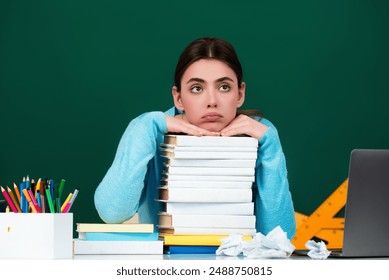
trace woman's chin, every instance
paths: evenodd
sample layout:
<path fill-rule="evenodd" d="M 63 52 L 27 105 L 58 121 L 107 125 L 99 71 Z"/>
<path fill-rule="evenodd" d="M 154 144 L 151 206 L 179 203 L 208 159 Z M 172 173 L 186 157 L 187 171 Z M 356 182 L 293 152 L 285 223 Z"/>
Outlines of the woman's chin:
<path fill-rule="evenodd" d="M 214 122 L 215 123 L 207 123 L 203 124 L 200 126 L 198 126 L 209 131 L 214 132 L 219 132 L 226 126 L 224 125 L 223 124 Z"/>

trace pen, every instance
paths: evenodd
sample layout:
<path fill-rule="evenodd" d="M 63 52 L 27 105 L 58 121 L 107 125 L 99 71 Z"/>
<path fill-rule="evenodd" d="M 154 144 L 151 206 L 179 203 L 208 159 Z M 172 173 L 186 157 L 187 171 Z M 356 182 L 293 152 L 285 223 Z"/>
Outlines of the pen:
<path fill-rule="evenodd" d="M 63 191 L 65 184 L 65 179 L 62 179 L 59 186 L 59 196 L 61 199 Z"/>
<path fill-rule="evenodd" d="M 11 189 L 7 186 L 7 191 L 12 201 L 13 202 L 15 207 L 17 208 L 18 212 L 21 212 L 20 205 L 19 207 L 18 202 Z"/>
<path fill-rule="evenodd" d="M 76 198 L 78 194 L 79 190 L 80 189 L 76 188 L 70 200 L 65 207 L 63 211 L 63 213 L 68 213 Z"/>
<path fill-rule="evenodd" d="M 1 187 L 1 191 L 3 195 L 11 209 L 14 213 L 18 213 L 18 211 L 16 207 L 14 205 L 11 199 L 8 194 L 3 187 Z"/>
<path fill-rule="evenodd" d="M 59 191 L 59 187 L 57 187 L 59 186 L 55 187 L 54 191 L 55 195 L 54 199 L 55 201 L 55 205 L 56 213 L 61 213 L 61 201 L 60 196 L 61 198 Z"/>
<path fill-rule="evenodd" d="M 50 213 L 55 213 L 52 199 L 50 192 L 50 190 L 48 186 L 46 186 L 45 189 L 47 201 L 49 205 Z"/>
<path fill-rule="evenodd" d="M 53 202 L 55 198 L 54 187 L 54 182 L 51 178 L 49 181 L 49 185 L 50 195 L 52 199 Z"/>
<path fill-rule="evenodd" d="M 35 206 L 31 200 L 31 197 L 28 192 L 27 189 L 23 189 L 22 192 L 31 208 L 31 210 L 33 213 L 37 213 L 37 208 L 36 210 Z"/>

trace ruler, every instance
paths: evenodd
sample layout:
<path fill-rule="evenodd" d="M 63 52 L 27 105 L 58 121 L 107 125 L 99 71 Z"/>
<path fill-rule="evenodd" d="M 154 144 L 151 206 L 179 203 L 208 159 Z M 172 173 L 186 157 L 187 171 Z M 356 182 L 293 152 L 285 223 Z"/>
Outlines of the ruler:
<path fill-rule="evenodd" d="M 292 241 L 297 250 L 306 250 L 305 243 L 312 239 L 319 239 L 324 241 L 328 249 L 342 248 L 344 227 L 344 218 L 333 217 L 344 207 L 346 203 L 348 183 L 348 178 L 309 216 L 308 216 L 295 212 L 297 228 L 295 236 Z"/>

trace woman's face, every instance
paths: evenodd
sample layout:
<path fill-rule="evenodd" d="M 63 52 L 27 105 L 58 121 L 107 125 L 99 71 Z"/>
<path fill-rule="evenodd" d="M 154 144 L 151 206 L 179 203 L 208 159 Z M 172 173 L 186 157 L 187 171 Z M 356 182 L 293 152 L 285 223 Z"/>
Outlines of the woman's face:
<path fill-rule="evenodd" d="M 237 109 L 243 104 L 245 96 L 245 85 L 243 82 L 240 89 L 235 72 L 226 63 L 213 59 L 202 59 L 195 62 L 188 67 L 183 76 L 181 82 L 181 93 L 177 92 L 177 88 L 174 86 L 172 91 L 175 105 L 179 110 L 185 111 L 183 118 L 192 124 L 210 131 L 214 131 L 219 132 L 225 127 L 235 118 Z"/>

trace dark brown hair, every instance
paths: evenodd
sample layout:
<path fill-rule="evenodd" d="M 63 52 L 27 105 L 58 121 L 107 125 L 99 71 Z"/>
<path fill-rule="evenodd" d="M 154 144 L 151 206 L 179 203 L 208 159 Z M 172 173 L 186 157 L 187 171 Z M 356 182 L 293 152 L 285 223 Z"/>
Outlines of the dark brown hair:
<path fill-rule="evenodd" d="M 225 63 L 233 70 L 237 77 L 238 87 L 241 88 L 243 75 L 242 67 L 235 50 L 231 44 L 224 40 L 212 37 L 204 37 L 191 42 L 184 50 L 180 56 L 176 66 L 174 81 L 174 85 L 177 89 L 178 92 L 181 92 L 181 81 L 184 74 L 188 67 L 195 62 L 202 59 L 214 59 Z M 259 110 L 240 110 L 237 114 L 254 115 L 262 117 L 263 115 Z"/>
<path fill-rule="evenodd" d="M 237 77 L 239 89 L 241 87 L 242 79 L 242 68 L 240 62 L 234 49 L 231 44 L 224 40 L 216 38 L 206 37 L 195 40 L 191 43 L 185 48 L 180 57 L 176 66 L 174 84 L 177 88 L 177 92 L 181 92 L 181 80 L 183 75 L 188 67 L 193 63 L 199 60 L 204 59 L 215 59 L 221 61 L 225 63 L 233 70 Z"/>

